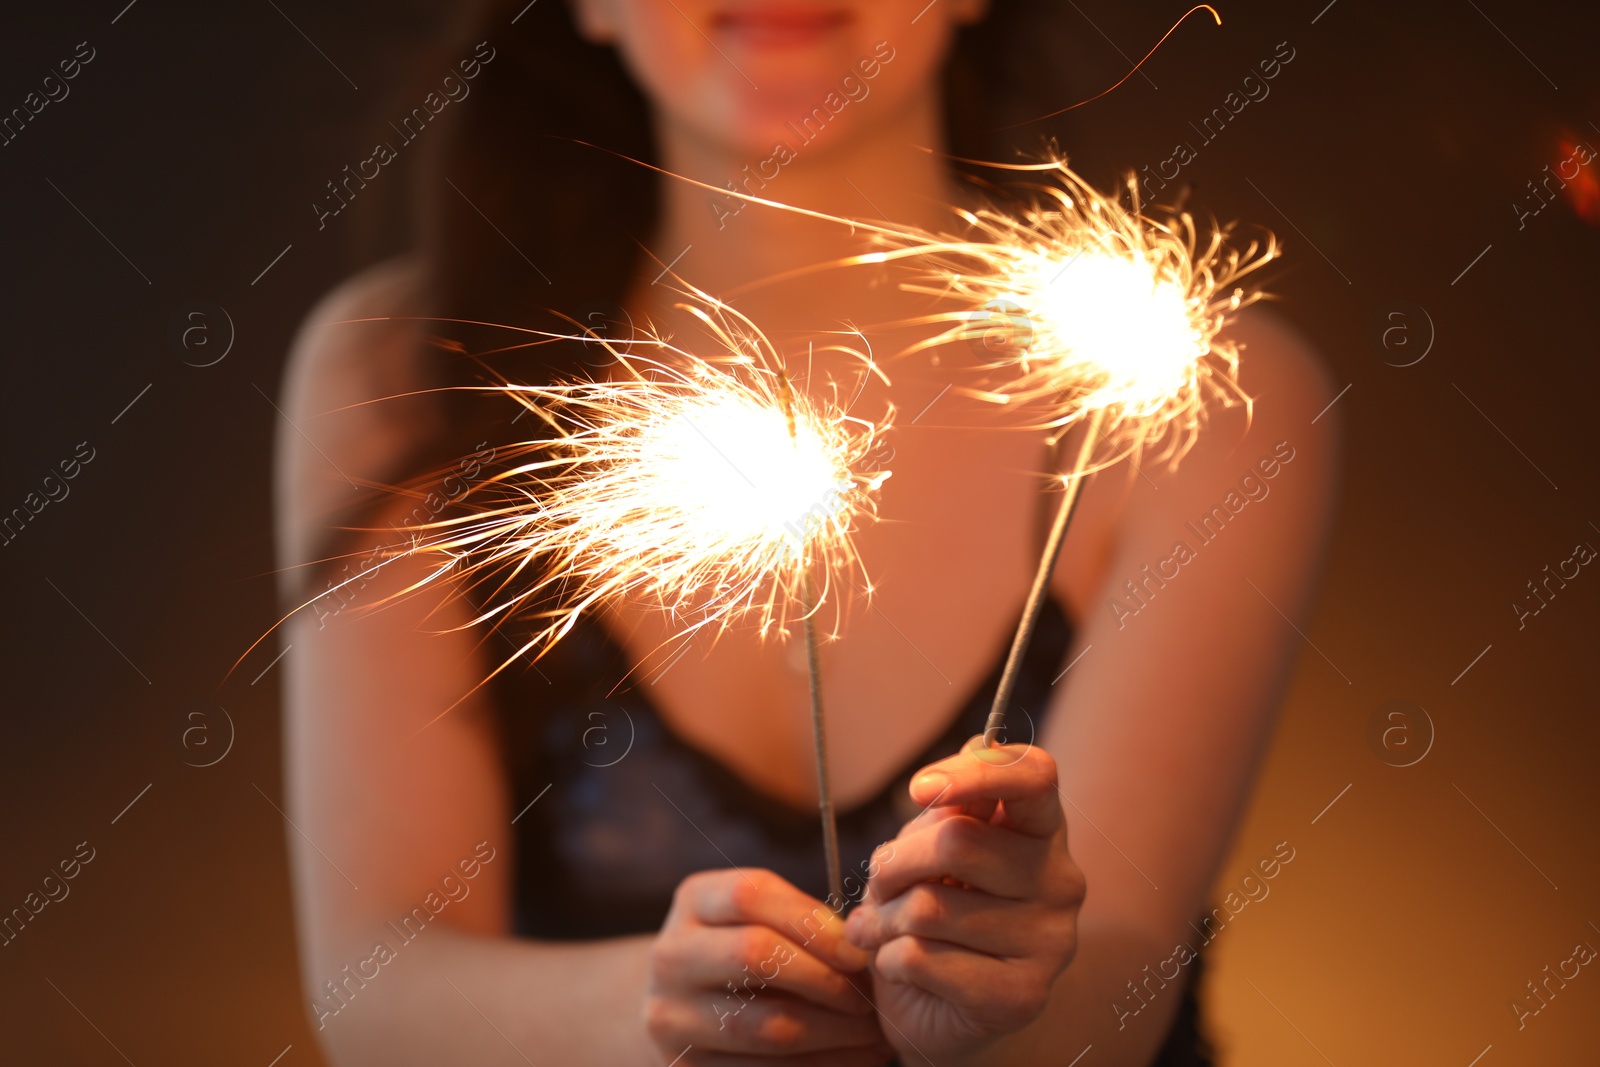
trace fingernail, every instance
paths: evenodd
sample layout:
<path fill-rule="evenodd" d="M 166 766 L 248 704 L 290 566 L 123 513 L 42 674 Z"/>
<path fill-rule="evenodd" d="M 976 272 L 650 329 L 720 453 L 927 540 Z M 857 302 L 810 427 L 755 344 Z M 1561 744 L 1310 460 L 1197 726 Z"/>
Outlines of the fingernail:
<path fill-rule="evenodd" d="M 924 794 L 931 794 L 930 801 L 948 789 L 951 781 L 948 775 L 938 772 L 926 772 L 915 777 L 912 783 L 913 791 Z"/>
<path fill-rule="evenodd" d="M 859 947 L 848 938 L 839 940 L 836 952 L 839 963 L 845 969 L 851 971 L 859 971 L 864 969 L 870 964 L 872 957 L 870 953 Z"/>
<path fill-rule="evenodd" d="M 979 760 L 992 764 L 1013 764 L 1019 759 L 1015 752 L 1008 752 L 1002 747 L 997 745 L 992 747 L 978 747 L 973 749 L 971 754 Z"/>
<path fill-rule="evenodd" d="M 859 961 L 859 966 L 863 967 L 870 962 L 870 953 L 863 942 L 869 937 L 868 923 L 862 911 L 859 907 L 844 921 L 840 941 L 840 960 L 848 965 L 854 965 Z"/>

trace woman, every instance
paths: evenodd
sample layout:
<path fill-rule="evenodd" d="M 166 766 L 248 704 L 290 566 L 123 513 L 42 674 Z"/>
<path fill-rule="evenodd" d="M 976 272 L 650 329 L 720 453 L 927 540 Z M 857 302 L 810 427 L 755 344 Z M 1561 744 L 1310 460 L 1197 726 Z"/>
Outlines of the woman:
<path fill-rule="evenodd" d="M 1093 1044 L 1095 1063 L 1207 1063 L 1195 1030 L 1193 929 L 1246 800 L 1290 666 L 1328 520 L 1335 453 L 1326 382 L 1303 342 L 1254 309 L 1236 323 L 1254 415 L 1220 414 L 1180 468 L 1099 475 L 1086 487 L 1018 703 L 1026 713 L 999 761 L 957 749 L 979 727 L 1036 555 L 1048 450 L 956 387 L 978 381 L 971 352 L 897 361 L 857 399 L 862 410 L 901 412 L 878 522 L 857 538 L 875 593 L 823 650 L 834 786 L 855 906 L 841 923 L 822 904 L 804 668 L 787 643 L 735 630 L 668 663 L 650 657 L 673 631 L 659 612 L 624 603 L 578 629 L 533 671 L 519 665 L 474 688 L 515 646 L 473 625 L 471 600 L 427 590 L 365 612 L 428 573 L 416 558 L 367 569 L 407 529 L 442 514 L 518 432 L 505 411 L 427 388 L 474 380 L 452 352 L 517 342 L 469 327 L 397 321 L 418 314 L 558 328 L 547 308 L 612 333 L 648 321 L 693 348 L 696 325 L 673 306 L 672 273 L 735 302 L 795 360 L 844 323 L 860 324 L 877 353 L 901 351 L 922 335 L 900 324 L 930 310 L 888 265 L 802 272 L 865 247 L 848 228 L 710 193 L 576 143 L 593 142 L 682 176 L 828 213 L 948 229 L 948 205 L 970 201 L 941 154 L 1010 158 L 984 132 L 1057 105 L 1030 86 L 1044 5 L 977 0 L 549 0 L 492 7 L 460 50 L 452 130 L 437 132 L 419 254 L 369 271 L 336 290 L 309 318 L 291 362 L 279 459 L 280 546 L 298 599 L 349 579 L 289 624 L 287 778 L 303 971 L 319 1036 L 334 1063 L 791 1064 L 1057 1064 Z M 575 343 L 505 354 L 496 366 L 523 380 L 594 371 L 604 353 Z M 471 454 L 430 496 L 367 498 L 354 485 L 397 482 Z M 818 354 L 808 385 L 854 373 Z M 1220 510 L 1203 539 L 1188 525 Z"/>

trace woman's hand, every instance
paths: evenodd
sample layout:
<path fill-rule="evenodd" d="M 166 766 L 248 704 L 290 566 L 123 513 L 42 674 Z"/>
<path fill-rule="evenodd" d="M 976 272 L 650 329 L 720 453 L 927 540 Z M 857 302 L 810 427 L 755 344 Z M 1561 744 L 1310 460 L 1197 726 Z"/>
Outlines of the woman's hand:
<path fill-rule="evenodd" d="M 678 886 L 670 912 L 650 954 L 650 974 L 643 1007 L 646 1029 L 664 1065 L 763 1065 L 779 1055 L 791 1067 L 879 1067 L 893 1056 L 868 995 L 847 977 L 864 971 L 870 956 L 843 938 L 844 924 L 829 908 L 769 871 L 745 869 L 704 872 L 689 876 Z"/>
<path fill-rule="evenodd" d="M 882 855 L 865 899 L 849 917 L 845 933 L 851 942 L 876 954 L 871 969 L 886 1034 L 909 1064 L 966 1055 L 1026 1026 L 1044 1010 L 1054 981 L 1072 960 L 1077 945 L 1077 916 L 1085 894 L 1084 877 L 1070 855 L 1054 760 L 1041 749 L 1020 746 L 986 750 L 976 737 L 959 754 L 924 768 L 912 781 L 911 796 L 928 810 L 909 822 Z"/>

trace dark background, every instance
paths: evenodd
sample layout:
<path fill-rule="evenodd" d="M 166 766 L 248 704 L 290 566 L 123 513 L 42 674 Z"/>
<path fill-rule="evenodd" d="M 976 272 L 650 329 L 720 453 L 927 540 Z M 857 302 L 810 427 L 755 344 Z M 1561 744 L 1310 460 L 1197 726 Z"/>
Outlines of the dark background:
<path fill-rule="evenodd" d="M 1594 447 L 1600 232 L 1569 191 L 1520 227 L 1512 204 L 1567 154 L 1563 136 L 1600 146 L 1600 18 L 1592 5 L 1229 1 L 1222 28 L 1192 18 L 1127 86 L 1057 126 L 1077 166 L 1098 182 L 1167 157 L 1178 139 L 1196 145 L 1191 207 L 1273 228 L 1289 249 L 1270 281 L 1282 311 L 1319 344 L 1333 370 L 1348 440 L 1343 510 L 1322 597 L 1260 788 L 1218 887 L 1224 890 L 1285 839 L 1297 860 L 1217 938 L 1207 1015 L 1232 1064 L 1511 1064 L 1595 1063 L 1600 977 L 1586 968 L 1520 1029 L 1509 1002 L 1583 940 L 1600 948 L 1596 670 L 1600 577 L 1588 566 L 1519 631 L 1512 603 L 1583 541 L 1600 546 Z M 0 1059 L 10 1063 L 317 1064 L 297 985 L 280 801 L 276 647 L 269 642 L 227 670 L 275 618 L 268 485 L 278 375 L 293 328 L 317 296 L 367 260 L 406 246 L 407 234 L 381 206 L 401 200 L 414 158 L 385 169 L 372 203 L 317 230 L 310 202 L 403 109 L 436 44 L 441 13 L 416 2 L 209 4 L 114 0 L 0 15 L 0 112 L 9 111 L 84 40 L 96 56 L 0 155 L 6 361 L 0 513 L 9 513 L 86 440 L 95 457 L 0 553 L 7 623 L 0 775 L 0 913 L 9 913 L 83 840 L 96 850 L 70 889 L 0 950 Z M 1082 98 L 1116 80 L 1182 8 L 1082 0 L 1059 54 Z M 1283 40 L 1296 56 L 1211 145 L 1189 130 Z M 187 348 L 173 339 L 177 320 L 204 327 Z M 1600 188 L 1600 158 L 1579 179 Z"/>

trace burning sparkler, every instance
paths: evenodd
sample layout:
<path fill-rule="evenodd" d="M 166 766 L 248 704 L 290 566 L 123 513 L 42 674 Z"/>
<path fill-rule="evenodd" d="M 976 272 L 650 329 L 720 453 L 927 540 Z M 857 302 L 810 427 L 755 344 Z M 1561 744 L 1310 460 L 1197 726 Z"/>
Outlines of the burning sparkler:
<path fill-rule="evenodd" d="M 718 634 L 739 619 L 753 619 L 760 633 L 785 632 L 796 614 L 803 628 L 810 669 L 810 695 L 830 889 L 843 900 L 826 757 L 815 619 L 838 576 L 859 566 L 851 534 L 875 515 L 874 493 L 890 473 L 871 470 L 871 457 L 891 415 L 876 423 L 850 415 L 840 403 L 838 383 L 821 399 L 795 387 L 775 349 L 753 323 L 725 305 L 697 293 L 698 302 L 681 305 L 706 326 L 720 353 L 706 359 L 658 338 L 602 344 L 616 357 L 615 374 L 606 380 L 492 387 L 522 406 L 547 432 L 511 450 L 512 463 L 468 493 L 478 498 L 468 514 L 436 520 L 414 550 L 446 559 L 428 580 L 452 573 L 470 582 L 493 581 L 495 596 L 473 625 L 514 615 L 537 625 L 516 654 L 543 655 L 586 614 L 605 604 L 644 603 L 664 609 L 680 626 L 680 640 L 708 627 Z M 880 372 L 865 358 L 863 374 Z M 506 575 L 528 579 L 514 588 Z"/>
<path fill-rule="evenodd" d="M 985 368 L 1010 376 L 996 387 L 975 394 L 1026 411 L 1059 436 L 1078 422 L 1086 424 L 1075 461 L 1063 478 L 1063 498 L 1045 546 L 985 729 L 985 745 L 995 744 L 1085 477 L 1093 470 L 1154 450 L 1154 459 L 1176 464 L 1201 432 L 1209 402 L 1250 404 L 1237 382 L 1239 350 L 1218 334 L 1231 315 L 1260 296 L 1236 283 L 1278 255 L 1274 238 L 1233 248 L 1226 228 L 1214 229 L 1203 242 L 1190 214 L 1142 208 L 1135 179 L 1127 179 L 1128 204 L 1102 195 L 1071 171 L 1062 159 L 1015 169 L 1048 173 L 1054 181 L 1034 187 L 1040 198 L 1015 215 L 990 208 L 959 212 L 974 232 L 969 240 L 888 239 L 893 248 L 870 258 L 914 259 L 923 267 L 906 289 L 956 298 L 970 309 L 930 317 L 952 325 L 919 348 L 966 340 L 981 352 Z"/>
<path fill-rule="evenodd" d="M 1034 185 L 1038 198 L 1014 214 L 990 207 L 957 213 L 973 231 L 960 239 L 879 227 L 874 236 L 887 249 L 851 257 L 845 264 L 911 260 L 914 274 L 901 288 L 955 300 L 958 307 L 920 320 L 948 327 L 910 350 L 935 348 L 963 340 L 980 353 L 983 368 L 1004 376 L 992 387 L 967 392 L 1030 413 L 1036 425 L 1059 430 L 1101 415 L 1101 465 L 1164 442 L 1157 460 L 1175 460 L 1194 443 L 1208 402 L 1249 403 L 1237 385 L 1238 349 L 1217 335 L 1231 315 L 1260 296 L 1235 283 L 1279 255 L 1271 235 L 1240 248 L 1229 245 L 1229 228 L 1213 229 L 1204 242 L 1190 214 L 1141 206 L 1135 181 L 1127 179 L 1129 206 L 1099 193 L 1059 160 L 1004 169 L 1049 173 L 1053 181 Z"/>

